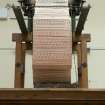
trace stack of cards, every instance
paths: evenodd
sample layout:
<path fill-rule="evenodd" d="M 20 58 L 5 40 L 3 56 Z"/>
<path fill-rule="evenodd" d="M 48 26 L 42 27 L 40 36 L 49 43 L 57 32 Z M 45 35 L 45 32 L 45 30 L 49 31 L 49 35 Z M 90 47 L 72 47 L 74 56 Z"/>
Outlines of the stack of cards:
<path fill-rule="evenodd" d="M 33 66 L 34 82 L 38 83 L 49 82 L 58 82 L 56 83 L 65 82 L 70 82 L 71 75 L 70 71 L 71 67 L 72 51 L 72 41 L 71 24 L 70 19 L 68 15 L 69 13 L 68 8 L 64 8 L 65 12 L 63 14 L 62 7 L 61 9 L 57 7 L 56 9 L 51 7 L 50 9 L 44 8 L 44 11 L 43 8 L 37 8 L 36 14 L 33 23 Z M 49 10 L 53 11 L 53 12 L 51 15 L 51 12 Z M 53 15 L 54 14 L 56 14 L 58 15 Z M 65 0 L 63 1 L 67 2 Z M 55 13 L 54 12 L 55 10 Z"/>

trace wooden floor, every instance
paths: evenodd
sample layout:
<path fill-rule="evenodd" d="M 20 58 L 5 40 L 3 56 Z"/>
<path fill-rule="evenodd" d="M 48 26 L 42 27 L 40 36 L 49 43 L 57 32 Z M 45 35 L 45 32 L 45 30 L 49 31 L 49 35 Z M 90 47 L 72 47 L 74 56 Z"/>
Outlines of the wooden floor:
<path fill-rule="evenodd" d="M 0 105 L 15 105 L 13 104 L 20 105 L 48 105 L 52 104 L 57 105 L 105 105 L 105 90 L 85 89 L 70 89 L 66 88 L 60 89 L 53 89 L 49 88 L 51 89 L 0 89 Z"/>

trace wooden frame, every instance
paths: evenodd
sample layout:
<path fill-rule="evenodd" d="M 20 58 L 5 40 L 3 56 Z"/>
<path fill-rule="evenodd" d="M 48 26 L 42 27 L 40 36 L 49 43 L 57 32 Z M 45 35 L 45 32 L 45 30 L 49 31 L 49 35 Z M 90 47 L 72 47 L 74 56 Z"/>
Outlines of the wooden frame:
<path fill-rule="evenodd" d="M 30 34 L 26 35 L 26 34 L 17 33 L 13 33 L 12 38 L 13 41 L 16 41 L 16 58 L 15 73 L 15 88 L 24 88 L 24 81 L 25 65 L 25 50 L 32 50 L 32 35 Z M 77 44 L 76 45 L 78 58 L 78 66 L 79 76 L 78 74 L 79 86 L 81 88 L 88 88 L 88 79 L 87 64 L 87 42 L 90 42 L 91 38 L 90 39 L 90 34 L 83 34 L 78 37 L 76 37 L 73 39 L 73 43 L 76 43 L 73 45 Z M 29 36 L 31 37 L 27 37 L 27 38 L 23 36 Z M 76 46 L 74 46 L 72 46 L 74 47 Z"/>

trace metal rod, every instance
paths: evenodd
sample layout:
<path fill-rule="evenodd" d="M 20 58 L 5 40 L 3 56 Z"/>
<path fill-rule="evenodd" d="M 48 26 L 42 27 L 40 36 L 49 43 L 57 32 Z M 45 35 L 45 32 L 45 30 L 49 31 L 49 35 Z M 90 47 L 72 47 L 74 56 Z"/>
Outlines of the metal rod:
<path fill-rule="evenodd" d="M 27 29 L 23 16 L 22 12 L 20 8 L 21 7 L 18 7 L 12 6 L 13 10 L 15 15 L 20 28 L 21 32 L 23 33 L 27 33 L 28 32 Z"/>
<path fill-rule="evenodd" d="M 76 35 L 81 35 L 82 31 L 84 28 L 85 23 L 90 9 L 90 5 L 87 6 L 82 8 L 80 18 L 79 16 L 79 20 L 76 28 L 76 33 L 75 31 Z"/>

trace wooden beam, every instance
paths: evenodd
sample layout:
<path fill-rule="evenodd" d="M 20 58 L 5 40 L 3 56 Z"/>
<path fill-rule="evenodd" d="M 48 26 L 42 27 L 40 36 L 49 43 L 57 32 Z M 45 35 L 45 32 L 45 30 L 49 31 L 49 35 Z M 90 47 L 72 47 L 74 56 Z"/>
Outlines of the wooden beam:
<path fill-rule="evenodd" d="M 23 33 L 27 33 L 28 31 L 25 23 L 21 9 L 19 6 L 12 6 L 13 10 L 15 15 L 20 28 L 21 32 Z"/>
<path fill-rule="evenodd" d="M 20 33 L 13 33 L 12 36 L 12 41 L 21 41 L 28 42 L 26 41 L 31 42 L 32 40 L 32 33 L 29 33 L 27 38 L 22 37 L 25 36 Z M 91 35 L 87 33 L 85 34 L 83 34 L 78 37 L 75 37 L 75 39 L 73 39 L 73 42 L 81 42 L 82 38 L 83 38 L 88 42 L 92 41 L 91 40 Z"/>
<path fill-rule="evenodd" d="M 0 105 L 2 104 L 5 105 L 17 104 L 20 105 L 48 105 L 54 103 L 52 104 L 59 105 L 57 104 L 66 105 L 105 105 L 105 90 L 93 89 L 75 89 L 65 88 L 63 89 L 0 89 Z"/>
<path fill-rule="evenodd" d="M 14 87 L 17 88 L 24 88 L 24 82 L 25 68 L 25 51 L 24 44 L 20 42 L 16 42 L 16 52 L 15 65 L 15 80 Z"/>
<path fill-rule="evenodd" d="M 25 42 L 31 42 L 32 40 L 32 33 L 22 33 L 24 34 L 20 33 L 12 33 L 12 41 L 16 41 Z M 28 37 L 23 37 L 26 36 Z"/>
<path fill-rule="evenodd" d="M 81 36 L 82 31 L 84 28 L 85 23 L 90 9 L 91 8 L 89 4 L 88 6 L 83 7 L 81 11 L 81 15 L 80 15 L 78 23 L 76 29 L 75 35 L 79 36 L 80 34 Z"/>
<path fill-rule="evenodd" d="M 86 42 L 91 42 L 91 35 L 87 33 L 83 34 L 82 34 L 78 37 L 77 35 L 74 39 L 73 42 L 81 42 L 83 38 L 84 39 L 85 39 Z"/>

